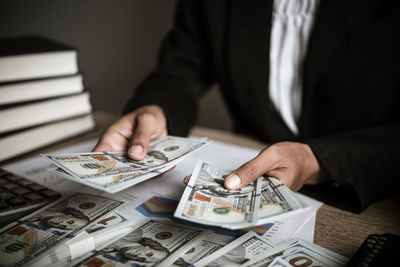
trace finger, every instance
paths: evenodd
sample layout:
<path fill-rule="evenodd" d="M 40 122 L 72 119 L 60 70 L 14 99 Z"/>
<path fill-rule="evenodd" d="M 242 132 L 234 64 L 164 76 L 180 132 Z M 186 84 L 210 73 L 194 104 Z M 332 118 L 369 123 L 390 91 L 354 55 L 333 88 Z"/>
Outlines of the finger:
<path fill-rule="evenodd" d="M 135 124 L 131 140 L 130 140 L 128 152 L 128 156 L 136 160 L 142 160 L 145 156 L 147 152 L 150 140 L 156 131 L 156 120 L 154 116 L 147 113 L 137 115 L 135 120 Z"/>
<path fill-rule="evenodd" d="M 99 140 L 95 147 L 93 149 L 94 152 L 101 152 L 120 151 L 124 151 L 126 148 L 127 143 L 127 139 L 119 133 L 113 129 L 111 128 L 105 132 Z"/>
<path fill-rule="evenodd" d="M 185 177 L 183 181 L 183 183 L 187 185 L 190 179 L 191 175 L 189 175 Z"/>
<path fill-rule="evenodd" d="M 133 130 L 133 124 L 135 116 L 134 112 L 127 114 L 119 119 L 110 126 L 106 130 L 102 135 L 95 147 L 92 151 L 100 151 L 104 152 L 115 151 L 126 151 L 129 139 L 131 137 Z"/>
<path fill-rule="evenodd" d="M 263 151 L 256 157 L 245 164 L 233 172 L 225 179 L 224 183 L 226 188 L 230 190 L 234 190 L 240 188 L 249 184 L 259 177 L 271 170 L 275 168 L 276 162 L 275 158 L 269 159 L 270 153 Z"/>
<path fill-rule="evenodd" d="M 95 147 L 94 147 L 92 151 L 95 152 L 108 152 L 113 151 L 112 146 L 111 144 L 102 142 L 98 142 L 100 143 L 97 143 Z"/>
<path fill-rule="evenodd" d="M 101 138 L 100 138 L 95 146 L 92 151 L 95 152 L 105 152 L 112 151 L 112 146 L 108 141 L 107 132 L 105 132 Z"/>

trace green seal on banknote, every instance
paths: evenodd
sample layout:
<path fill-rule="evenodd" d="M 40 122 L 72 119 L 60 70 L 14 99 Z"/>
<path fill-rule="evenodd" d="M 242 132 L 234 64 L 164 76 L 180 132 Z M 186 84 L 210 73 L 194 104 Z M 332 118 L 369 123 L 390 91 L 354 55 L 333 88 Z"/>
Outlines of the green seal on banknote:
<path fill-rule="evenodd" d="M 225 207 L 217 207 L 219 208 L 214 208 L 213 211 L 214 212 L 217 214 L 226 214 L 230 212 L 230 209 Z"/>
<path fill-rule="evenodd" d="M 173 234 L 169 232 L 159 232 L 161 233 L 157 233 L 155 237 L 158 239 L 163 240 L 171 238 Z"/>

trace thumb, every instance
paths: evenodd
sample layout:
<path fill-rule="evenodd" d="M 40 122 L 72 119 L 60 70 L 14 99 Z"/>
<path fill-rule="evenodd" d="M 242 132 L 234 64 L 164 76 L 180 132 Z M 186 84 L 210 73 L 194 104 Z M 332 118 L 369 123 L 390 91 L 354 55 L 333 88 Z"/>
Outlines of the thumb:
<path fill-rule="evenodd" d="M 233 172 L 225 179 L 224 184 L 227 189 L 232 190 L 238 189 L 247 185 L 251 183 L 256 179 L 261 176 L 265 173 L 269 171 L 270 167 L 268 163 L 263 158 L 263 154 L 261 153 L 256 157 L 243 165 L 239 168 Z"/>
<path fill-rule="evenodd" d="M 133 133 L 131 139 L 129 143 L 128 156 L 135 160 L 142 160 L 146 155 L 151 138 L 154 133 L 156 128 L 153 116 L 148 114 L 141 114 L 136 117 L 135 122 Z"/>

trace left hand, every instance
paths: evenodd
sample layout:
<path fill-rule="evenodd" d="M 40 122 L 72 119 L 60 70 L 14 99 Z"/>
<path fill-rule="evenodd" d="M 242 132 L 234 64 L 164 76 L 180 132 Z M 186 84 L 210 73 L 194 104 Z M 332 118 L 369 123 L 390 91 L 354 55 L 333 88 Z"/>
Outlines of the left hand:
<path fill-rule="evenodd" d="M 307 144 L 296 142 L 280 142 L 267 147 L 260 152 L 256 157 L 243 165 L 228 176 L 225 180 L 225 187 L 230 190 L 238 189 L 250 183 L 259 177 L 265 174 L 269 176 L 277 178 L 293 191 L 298 191 L 304 184 L 315 184 L 329 180 L 327 176 L 310 148 Z"/>
<path fill-rule="evenodd" d="M 115 151 L 126 151 L 129 157 L 135 160 L 141 160 L 146 156 L 150 141 L 154 139 L 162 138 L 168 136 L 167 125 L 167 121 L 163 111 L 159 106 L 152 105 L 141 107 L 123 116 L 109 127 L 103 134 L 99 140 L 93 151 L 97 152 L 98 151 L 106 152 Z"/>

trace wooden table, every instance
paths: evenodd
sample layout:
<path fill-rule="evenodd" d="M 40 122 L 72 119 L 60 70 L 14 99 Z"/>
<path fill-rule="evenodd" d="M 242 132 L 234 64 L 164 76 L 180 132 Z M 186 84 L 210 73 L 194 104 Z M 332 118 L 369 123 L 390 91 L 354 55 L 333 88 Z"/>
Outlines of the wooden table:
<path fill-rule="evenodd" d="M 317 214 L 314 239 L 315 243 L 336 252 L 349 257 L 353 254 L 367 236 L 373 233 L 383 233 L 387 232 L 400 235 L 400 193 L 398 195 L 373 204 L 363 212 L 359 214 L 350 213 L 325 204 L 318 210 Z M 11 163 L 54 150 L 58 149 L 99 136 L 103 130 L 115 120 L 118 116 L 102 112 L 95 112 L 94 115 L 97 125 L 96 130 L 91 132 L 45 148 L 7 162 Z M 258 149 L 265 147 L 265 144 L 252 139 L 247 136 L 239 135 L 230 132 L 200 127 L 195 127 L 191 130 L 190 135 L 197 136 L 206 136 L 210 139 L 227 143 L 245 146 Z"/>

